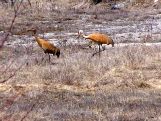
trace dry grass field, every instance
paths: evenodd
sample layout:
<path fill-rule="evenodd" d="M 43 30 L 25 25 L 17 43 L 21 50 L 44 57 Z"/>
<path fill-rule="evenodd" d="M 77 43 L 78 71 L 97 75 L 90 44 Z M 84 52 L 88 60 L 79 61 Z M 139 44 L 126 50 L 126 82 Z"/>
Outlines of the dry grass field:
<path fill-rule="evenodd" d="M 24 3 L 14 25 L 13 33 L 0 51 L 0 121 L 161 121 L 161 49 L 159 29 L 160 24 L 156 22 L 161 21 L 160 13 L 160 9 L 156 9 L 148 8 L 137 11 L 133 10 L 134 8 L 123 10 L 116 10 L 112 11 L 108 9 L 108 5 L 101 4 L 94 6 L 87 6 L 90 8 L 82 8 L 76 9 L 77 3 L 69 0 L 66 4 L 57 1 L 53 2 L 48 2 L 40 1 L 36 3 L 32 3 L 31 7 Z M 107 33 L 114 39 L 115 47 L 105 45 L 106 50 L 101 52 L 101 56 L 97 55 L 92 57 L 93 52 L 98 51 L 97 45 L 93 45 L 92 48 L 87 47 L 86 42 L 89 40 L 77 39 L 75 35 L 79 29 L 83 29 L 87 34 L 95 31 L 99 31 L 103 33 Z M 39 36 L 49 39 L 53 43 L 57 45 L 61 50 L 60 58 L 56 58 L 55 56 L 51 56 L 51 62 L 48 62 L 48 55 L 45 55 L 42 50 L 33 39 L 30 34 L 24 32 L 29 28 L 37 28 Z M 6 5 L 0 5 L 0 16 L 0 30 L 7 30 L 12 19 L 13 9 Z M 74 8 L 68 8 L 71 3 Z"/>

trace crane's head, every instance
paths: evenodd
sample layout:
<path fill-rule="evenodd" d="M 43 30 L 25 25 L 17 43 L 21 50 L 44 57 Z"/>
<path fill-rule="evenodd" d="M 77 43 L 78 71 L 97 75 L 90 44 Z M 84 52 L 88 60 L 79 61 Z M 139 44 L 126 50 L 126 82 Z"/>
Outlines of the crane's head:
<path fill-rule="evenodd" d="M 76 38 L 80 38 L 79 37 L 84 35 L 84 34 L 83 30 L 79 30 L 78 33 L 78 37 Z"/>
<path fill-rule="evenodd" d="M 35 29 L 28 29 L 27 32 L 32 32 L 32 35 L 36 35 L 37 30 Z"/>

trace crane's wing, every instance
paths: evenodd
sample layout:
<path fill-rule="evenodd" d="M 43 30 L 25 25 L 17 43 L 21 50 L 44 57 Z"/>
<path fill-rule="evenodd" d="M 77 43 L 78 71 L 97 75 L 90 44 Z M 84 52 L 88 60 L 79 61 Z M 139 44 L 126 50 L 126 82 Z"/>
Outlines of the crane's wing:
<path fill-rule="evenodd" d="M 103 44 L 107 44 L 107 41 L 111 38 L 107 36 L 108 35 L 98 33 L 94 33 L 89 35 L 89 39 L 90 39 L 95 42 L 98 43 Z"/>
<path fill-rule="evenodd" d="M 45 50 L 52 50 L 56 48 L 55 46 L 47 41 L 43 41 L 42 48 Z"/>

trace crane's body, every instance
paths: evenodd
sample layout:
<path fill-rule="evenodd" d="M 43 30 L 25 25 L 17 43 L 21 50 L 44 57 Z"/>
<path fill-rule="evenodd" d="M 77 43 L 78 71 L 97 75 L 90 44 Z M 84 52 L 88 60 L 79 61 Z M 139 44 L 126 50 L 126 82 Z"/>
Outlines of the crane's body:
<path fill-rule="evenodd" d="M 50 42 L 46 40 L 41 38 L 36 35 L 36 31 L 34 28 L 33 30 L 29 30 L 27 31 L 32 31 L 33 33 L 33 37 L 34 35 L 35 39 L 39 46 L 40 47 L 41 47 L 46 55 L 46 52 L 49 56 L 49 62 L 50 60 L 50 55 L 48 54 L 52 54 L 57 56 L 58 59 L 60 55 L 60 49 L 53 45 L 54 44 L 48 43 Z"/>
<path fill-rule="evenodd" d="M 112 47 L 114 47 L 114 43 L 112 39 L 108 36 L 104 34 L 98 33 L 94 33 L 92 34 L 91 34 L 87 36 L 84 35 L 83 37 L 86 39 L 90 39 L 92 41 L 98 44 L 108 44 L 106 45 L 112 44 Z"/>
<path fill-rule="evenodd" d="M 46 40 L 40 38 L 36 36 L 35 35 L 35 39 L 40 47 L 44 50 L 45 53 L 47 53 L 55 55 L 56 53 L 57 56 L 58 57 L 59 57 L 59 53 L 58 56 L 57 53 L 61 52 L 60 51 L 60 50 L 52 44 L 50 43 Z"/>
<path fill-rule="evenodd" d="M 99 55 L 101 51 L 100 48 L 101 45 L 102 47 L 102 44 L 107 44 L 107 45 L 111 44 L 112 46 L 113 47 L 114 47 L 114 43 L 112 39 L 108 36 L 105 34 L 97 33 L 93 33 L 86 36 L 83 32 L 83 30 L 79 30 L 78 35 L 78 36 L 82 36 L 83 38 L 91 40 L 91 42 L 97 43 L 99 46 Z M 93 55 L 94 56 L 96 53 L 93 54 Z"/>

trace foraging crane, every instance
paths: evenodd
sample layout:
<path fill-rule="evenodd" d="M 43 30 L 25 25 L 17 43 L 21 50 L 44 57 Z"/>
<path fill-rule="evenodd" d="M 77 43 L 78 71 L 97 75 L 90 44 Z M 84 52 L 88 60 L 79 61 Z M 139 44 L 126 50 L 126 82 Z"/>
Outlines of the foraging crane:
<path fill-rule="evenodd" d="M 112 39 L 108 36 L 104 34 L 98 33 L 94 33 L 86 36 L 83 31 L 84 30 L 79 30 L 78 34 L 78 38 L 81 36 L 86 39 L 90 39 L 91 40 L 90 44 L 93 42 L 98 44 L 99 48 L 99 56 L 101 51 L 100 48 L 101 45 L 102 47 L 102 44 L 107 44 L 107 45 L 111 44 L 112 46 L 113 47 L 114 47 L 114 43 Z M 97 52 L 92 55 L 94 56 Z M 104 48 L 102 51 L 103 51 L 106 49 Z"/>
<path fill-rule="evenodd" d="M 29 31 L 33 32 L 33 36 L 34 36 L 36 41 L 38 44 L 43 50 L 46 55 L 46 52 L 49 56 L 49 63 L 50 61 L 50 54 L 56 55 L 58 59 L 60 55 L 60 49 L 55 46 L 47 41 L 43 39 L 38 37 L 36 34 L 36 29 L 32 29 L 30 30 L 26 30 Z"/>

